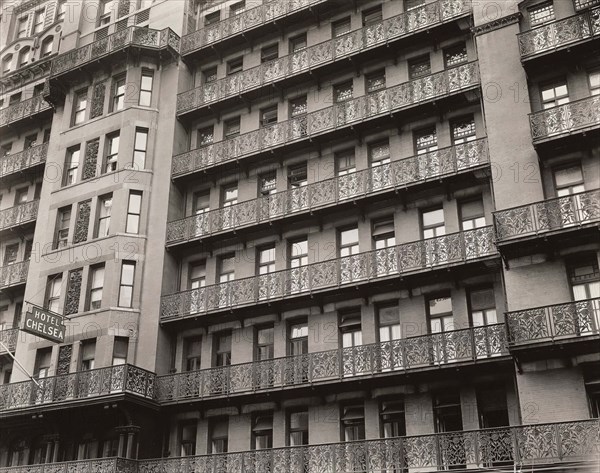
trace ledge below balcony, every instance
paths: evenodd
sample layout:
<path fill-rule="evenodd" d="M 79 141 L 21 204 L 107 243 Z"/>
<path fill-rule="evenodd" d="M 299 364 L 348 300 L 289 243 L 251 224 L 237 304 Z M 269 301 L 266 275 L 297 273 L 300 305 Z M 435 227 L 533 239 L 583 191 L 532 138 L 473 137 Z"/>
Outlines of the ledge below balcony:
<path fill-rule="evenodd" d="M 187 115 L 201 108 L 277 83 L 308 72 L 313 73 L 316 69 L 331 65 L 335 67 L 336 62 L 382 46 L 388 46 L 398 40 L 412 36 L 419 32 L 431 33 L 429 29 L 471 14 L 471 0 L 439 0 L 340 36 L 308 47 L 302 50 L 201 86 L 179 94 L 177 98 L 177 112 L 179 116 Z"/>
<path fill-rule="evenodd" d="M 489 226 L 408 243 L 392 247 L 324 261 L 282 271 L 240 279 L 163 296 L 161 302 L 161 322 L 175 321 L 190 317 L 195 318 L 206 314 L 230 311 L 235 308 L 285 301 L 296 298 L 334 290 L 339 293 L 342 288 L 355 288 L 374 282 L 380 285 L 385 281 L 394 279 L 400 276 L 462 265 L 489 259 L 494 259 L 498 256 L 493 240 L 493 226 Z"/>
<path fill-rule="evenodd" d="M 15 125 L 21 121 L 31 119 L 41 113 L 51 111 L 52 107 L 45 101 L 43 95 L 38 95 L 31 98 L 12 105 L 0 110 L 0 127 L 11 125 Z"/>
<path fill-rule="evenodd" d="M 525 32 L 518 34 L 520 52 L 522 61 L 526 61 L 544 54 L 571 47 L 591 40 L 600 36 L 600 6 L 577 14 L 570 17 L 554 21 Z"/>
<path fill-rule="evenodd" d="M 26 284 L 29 266 L 29 261 L 23 261 L 21 262 L 15 263 L 0 267 L 0 290 L 2 290 Z"/>
<path fill-rule="evenodd" d="M 548 109 L 530 114 L 529 118 L 532 137 L 534 145 L 567 137 L 575 134 L 579 135 L 600 128 L 600 95 L 586 98 Z"/>
<path fill-rule="evenodd" d="M 283 148 L 294 143 L 305 142 L 321 137 L 331 138 L 329 133 L 366 123 L 378 118 L 389 117 L 390 113 L 398 112 L 444 98 L 454 96 L 477 89 L 480 84 L 478 64 L 476 61 L 458 66 L 418 79 L 410 81 L 340 103 L 283 122 L 211 144 L 174 156 L 172 164 L 172 177 L 176 178 L 230 162 L 234 163 L 243 158 Z"/>
<path fill-rule="evenodd" d="M 584 241 L 591 241 L 589 237 L 597 239 L 600 220 L 600 189 L 591 190 L 567 196 L 554 198 L 526 205 L 494 212 L 494 222 L 496 234 L 496 241 L 501 252 L 506 255 L 514 253 L 508 250 L 508 245 L 514 247 L 515 255 L 526 254 L 530 246 L 548 246 L 554 244 L 557 248 L 562 244 L 570 246 L 574 246 Z M 529 241 L 531 245 L 523 245 L 524 241 Z"/>
<path fill-rule="evenodd" d="M 473 171 L 487 166 L 489 162 L 487 139 L 483 138 L 466 144 L 444 148 L 424 154 L 396 161 L 373 168 L 352 173 L 344 176 L 326 180 L 236 204 L 226 208 L 212 210 L 205 213 L 169 222 L 167 228 L 167 246 L 172 246 L 213 236 L 234 232 L 240 229 L 255 226 L 310 213 L 327 208 L 335 208 L 344 203 L 349 203 L 392 192 L 429 181 Z M 390 148 L 388 153 L 395 154 L 397 150 Z"/>
<path fill-rule="evenodd" d="M 278 448 L 206 455 L 145 460 L 138 460 L 138 473 L 175 472 L 179 473 L 210 472 L 218 473 L 233 472 L 278 472 L 301 473 L 340 472 L 385 472 L 430 471 L 456 469 L 474 471 L 499 471 L 497 467 L 504 466 L 507 471 L 519 470 L 536 471 L 544 465 L 554 465 L 569 462 L 580 462 L 592 470 L 598 459 L 598 432 L 600 425 L 598 418 L 568 422 L 501 427 L 469 431 L 461 431 L 424 435 Z"/>
<path fill-rule="evenodd" d="M 34 223 L 37 218 L 39 205 L 39 200 L 35 200 L 30 202 L 25 203 L 0 211 L 0 232 L 33 223 Z"/>
<path fill-rule="evenodd" d="M 154 395 L 155 374 L 132 365 L 119 365 L 37 379 L 39 387 L 32 381 L 27 381 L 0 385 L 0 411 L 6 416 L 12 413 L 18 414 L 25 410 L 40 409 L 47 410 L 76 404 L 85 403 L 99 402 L 114 398 L 121 398 L 126 395 L 154 404 Z"/>

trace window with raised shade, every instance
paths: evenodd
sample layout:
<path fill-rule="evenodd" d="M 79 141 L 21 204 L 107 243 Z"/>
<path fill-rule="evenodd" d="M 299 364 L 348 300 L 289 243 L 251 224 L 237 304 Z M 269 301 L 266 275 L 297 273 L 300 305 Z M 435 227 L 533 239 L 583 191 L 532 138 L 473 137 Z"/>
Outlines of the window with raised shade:
<path fill-rule="evenodd" d="M 45 17 L 45 10 L 43 9 L 39 10 L 34 13 L 33 30 L 33 34 L 35 34 L 40 33 L 43 29 Z"/>
<path fill-rule="evenodd" d="M 351 149 L 343 151 L 334 153 L 334 157 L 336 169 L 336 174 L 338 177 L 347 175 L 356 171 L 355 156 L 354 149 Z"/>
<path fill-rule="evenodd" d="M 495 300 L 495 296 L 493 288 L 483 288 L 469 291 L 469 303 L 471 314 L 471 322 L 473 327 L 478 327 L 498 323 Z"/>
<path fill-rule="evenodd" d="M 570 102 L 567 83 L 565 81 L 561 81 L 545 85 L 541 87 L 541 92 L 542 108 L 547 109 L 568 103 Z"/>
<path fill-rule="evenodd" d="M 435 127 L 430 127 L 425 129 L 414 132 L 415 146 L 416 154 L 419 155 L 434 151 L 438 149 L 438 145 L 436 129 Z"/>
<path fill-rule="evenodd" d="M 214 139 L 214 126 L 209 126 L 198 130 L 197 141 L 197 147 L 206 146 L 213 143 Z"/>
<path fill-rule="evenodd" d="M 333 97 L 334 103 L 338 103 L 346 101 L 352 99 L 353 95 L 353 85 L 352 81 L 348 81 L 341 84 L 335 85 L 333 89 Z"/>
<path fill-rule="evenodd" d="M 231 365 L 231 355 L 232 337 L 231 332 L 221 332 L 213 335 L 213 339 L 215 344 L 215 367 L 222 367 Z"/>
<path fill-rule="evenodd" d="M 278 120 L 278 112 L 277 105 L 275 105 L 261 110 L 260 114 L 261 120 L 261 127 L 267 127 L 276 124 Z"/>
<path fill-rule="evenodd" d="M 434 209 L 422 212 L 422 233 L 424 239 L 436 237 L 445 235 L 445 231 L 444 212 L 442 208 Z"/>
<path fill-rule="evenodd" d="M 445 49 L 443 50 L 444 56 L 445 68 L 456 66 L 460 64 L 466 63 L 468 60 L 466 45 L 464 42 Z"/>
<path fill-rule="evenodd" d="M 50 311 L 55 313 L 59 313 L 60 307 L 60 300 L 62 284 L 62 276 L 60 273 L 48 277 L 46 288 L 45 307 Z"/>
<path fill-rule="evenodd" d="M 227 74 L 230 75 L 238 73 L 242 71 L 243 69 L 243 56 L 238 57 L 227 62 Z"/>
<path fill-rule="evenodd" d="M 126 87 L 126 79 L 125 75 L 120 75 L 113 79 L 112 93 L 111 112 L 122 110 L 124 107 Z"/>
<path fill-rule="evenodd" d="M 240 133 L 240 117 L 235 117 L 230 119 L 229 119 L 224 122 L 224 135 L 225 139 L 229 139 L 239 135 Z"/>
<path fill-rule="evenodd" d="M 379 332 L 379 341 L 383 343 L 401 339 L 401 329 L 399 308 L 397 304 L 385 304 L 377 307 L 377 313 Z"/>
<path fill-rule="evenodd" d="M 376 92 L 380 90 L 385 89 L 386 81 L 385 70 L 380 70 L 370 74 L 366 76 L 366 89 L 367 93 L 371 93 Z"/>
<path fill-rule="evenodd" d="M 297 268 L 308 264 L 308 241 L 305 239 L 301 240 L 297 240 L 290 243 L 290 268 Z"/>
<path fill-rule="evenodd" d="M 28 16 L 25 16 L 18 19 L 17 24 L 16 35 L 16 39 L 26 37 L 27 35 Z"/>
<path fill-rule="evenodd" d="M 127 356 L 129 340 L 128 337 L 115 337 L 113 346 L 113 350 L 112 365 L 117 366 L 123 365 L 127 363 Z"/>
<path fill-rule="evenodd" d="M 548 1 L 540 4 L 528 9 L 529 18 L 531 27 L 538 26 L 551 21 L 555 19 L 554 6 L 552 1 Z"/>
<path fill-rule="evenodd" d="M 351 28 L 351 19 L 352 18 L 349 17 L 336 21 L 332 23 L 332 35 L 334 39 L 350 32 Z"/>
<path fill-rule="evenodd" d="M 133 163 L 133 170 L 140 170 L 145 169 L 145 165 L 147 152 L 148 140 L 148 130 L 143 128 L 136 128 L 134 144 Z"/>
<path fill-rule="evenodd" d="M 264 248 L 258 250 L 258 274 L 261 275 L 272 273 L 275 271 L 276 250 L 275 245 Z"/>
<path fill-rule="evenodd" d="M 189 289 L 196 289 L 200 288 L 205 287 L 206 283 L 206 266 L 205 262 L 199 262 L 197 263 L 193 263 L 190 268 L 189 281 Z"/>
<path fill-rule="evenodd" d="M 592 96 L 600 95 L 600 71 L 593 71 L 588 74 L 588 78 L 590 94 Z"/>
<path fill-rule="evenodd" d="M 241 1 L 230 6 L 230 16 L 233 16 L 238 15 L 244 12 L 246 7 L 246 5 L 245 1 Z"/>
<path fill-rule="evenodd" d="M 95 367 L 95 357 L 96 343 L 96 339 L 91 339 L 89 340 L 85 340 L 81 342 L 80 355 L 80 370 L 83 371 L 93 370 Z"/>
<path fill-rule="evenodd" d="M 101 238 L 110 235 L 110 225 L 112 210 L 113 199 L 112 194 L 108 194 L 110 195 L 103 196 L 99 198 L 98 207 L 98 218 L 96 234 L 96 238 Z"/>
<path fill-rule="evenodd" d="M 217 11 L 207 14 L 204 17 L 204 25 L 207 26 L 214 24 L 220 21 L 220 14 L 221 14 L 220 10 L 217 10 Z"/>
<path fill-rule="evenodd" d="M 104 173 L 113 172 L 117 170 L 118 162 L 118 158 L 120 137 L 119 134 L 115 134 L 111 135 L 108 135 L 106 141 L 106 155 L 105 160 Z"/>
<path fill-rule="evenodd" d="M 424 55 L 414 59 L 409 60 L 409 78 L 412 80 L 431 75 L 431 66 L 430 59 L 429 55 Z"/>
<path fill-rule="evenodd" d="M 359 238 L 358 227 L 353 227 L 355 228 L 351 228 L 339 231 L 339 257 L 345 257 L 357 254 L 359 251 Z"/>
<path fill-rule="evenodd" d="M 439 333 L 453 330 L 454 328 L 453 322 L 452 303 L 450 295 L 430 298 L 428 300 L 428 316 L 430 333 Z"/>
<path fill-rule="evenodd" d="M 196 454 L 197 421 L 199 421 L 195 420 L 189 420 L 181 421 L 179 426 L 180 448 L 180 457 L 192 456 Z"/>
<path fill-rule="evenodd" d="M 273 359 L 274 355 L 274 329 L 271 325 L 271 327 L 262 327 L 257 330 L 256 335 L 256 359 L 257 361 Z"/>
<path fill-rule="evenodd" d="M 476 140 L 476 134 L 475 121 L 473 116 L 469 116 L 453 121 L 451 126 L 452 130 L 452 136 L 453 144 L 456 145 Z"/>
<path fill-rule="evenodd" d="M 303 50 L 306 49 L 307 45 L 307 39 L 306 32 L 302 34 L 294 37 L 289 40 L 289 49 L 290 53 L 295 53 Z"/>
<path fill-rule="evenodd" d="M 118 307 L 131 308 L 132 306 L 136 263 L 129 261 L 122 262 L 119 290 L 118 303 Z"/>
<path fill-rule="evenodd" d="M 269 172 L 258 176 L 259 186 L 259 195 L 264 197 L 276 193 L 276 173 L 275 171 Z"/>
<path fill-rule="evenodd" d="M 142 73 L 140 88 L 139 105 L 142 106 L 150 107 L 152 102 L 152 98 L 153 80 L 154 76 L 152 70 L 144 69 Z"/>
<path fill-rule="evenodd" d="M 558 168 L 553 171 L 557 197 L 562 197 L 586 191 L 585 190 L 584 179 L 580 163 L 572 166 Z"/>
<path fill-rule="evenodd" d="M 461 221 L 461 227 L 463 231 L 472 230 L 478 228 L 484 227 L 486 224 L 483 202 L 481 196 L 480 198 L 464 201 L 459 203 L 459 209 Z"/>
<path fill-rule="evenodd" d="M 261 63 L 264 63 L 277 59 L 279 55 L 278 49 L 278 44 L 273 44 L 275 45 L 268 46 L 261 49 Z"/>
<path fill-rule="evenodd" d="M 58 210 L 57 219 L 57 224 L 55 236 L 55 249 L 58 249 L 66 247 L 68 243 L 70 222 L 71 220 L 71 206 L 67 206 L 69 207 L 64 207 Z"/>
<path fill-rule="evenodd" d="M 373 223 L 372 234 L 376 249 L 383 249 L 392 247 L 396 245 L 394 222 L 393 216 L 376 220 Z"/>
<path fill-rule="evenodd" d="M 392 438 L 404 436 L 406 435 L 405 411 L 404 402 L 402 399 L 387 399 L 380 402 L 380 414 L 381 436 L 383 438 Z"/>
<path fill-rule="evenodd" d="M 254 450 L 268 449 L 273 447 L 273 416 L 269 413 L 260 413 L 253 416 L 252 427 L 252 446 Z"/>
<path fill-rule="evenodd" d="M 342 407 L 340 415 L 342 434 L 342 440 L 347 442 L 365 439 L 365 422 L 364 405 L 360 404 L 356 404 L 354 405 L 348 405 Z"/>
<path fill-rule="evenodd" d="M 72 125 L 80 124 L 84 122 L 86 118 L 86 113 L 88 97 L 87 98 L 88 93 L 87 89 L 83 89 L 75 93 L 74 104 L 74 109 L 73 114 Z"/>
<path fill-rule="evenodd" d="M 288 446 L 292 446 L 309 445 L 309 415 L 308 410 L 301 410 L 299 411 L 293 411 L 288 413 Z"/>
<path fill-rule="evenodd" d="M 201 355 L 202 341 L 201 337 L 189 337 L 184 339 L 184 367 L 185 371 L 195 371 L 200 369 L 201 365 Z"/>
<path fill-rule="evenodd" d="M 127 213 L 126 226 L 125 232 L 131 234 L 138 234 L 139 232 L 141 213 L 142 199 L 143 191 L 130 191 L 128 203 Z"/>
<path fill-rule="evenodd" d="M 226 256 L 222 256 L 219 261 L 220 265 L 219 278 L 219 283 L 224 283 L 235 280 L 235 255 L 228 255 Z"/>
<path fill-rule="evenodd" d="M 213 418 L 209 420 L 209 430 L 210 434 L 209 447 L 209 453 L 216 454 L 228 452 L 228 433 L 229 423 L 227 418 Z"/>
<path fill-rule="evenodd" d="M 386 140 L 375 143 L 368 144 L 368 154 L 371 167 L 377 167 L 385 165 L 391 163 L 389 142 L 390 141 Z"/>
<path fill-rule="evenodd" d="M 90 268 L 90 286 L 88 299 L 89 303 L 88 306 L 89 310 L 96 310 L 101 308 L 102 304 L 104 280 L 105 272 L 105 268 L 104 264 L 100 265 L 94 266 Z"/>
<path fill-rule="evenodd" d="M 212 83 L 216 81 L 218 77 L 217 74 L 217 68 L 216 66 L 203 70 L 201 74 L 203 84 L 207 84 Z"/>
<path fill-rule="evenodd" d="M 382 5 L 377 6 L 369 9 L 362 12 L 363 26 L 368 26 L 379 23 L 383 20 L 382 9 Z"/>
<path fill-rule="evenodd" d="M 101 0 L 99 6 L 98 25 L 101 26 L 110 23 L 111 19 L 111 14 L 114 7 L 116 3 L 116 0 Z"/>

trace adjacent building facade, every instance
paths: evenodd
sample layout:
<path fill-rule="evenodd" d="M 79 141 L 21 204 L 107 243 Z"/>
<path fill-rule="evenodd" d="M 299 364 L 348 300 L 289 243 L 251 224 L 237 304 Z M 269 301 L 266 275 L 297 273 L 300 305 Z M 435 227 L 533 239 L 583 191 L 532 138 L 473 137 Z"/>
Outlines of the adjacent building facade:
<path fill-rule="evenodd" d="M 1 201 L 0 390 L 0 471 L 213 472 L 373 472 L 519 468 L 595 471 L 600 447 L 600 238 L 600 2 L 593 0 L 474 2 L 467 0 L 416 0 L 124 1 L 47 1 L 9 4 L 2 13 Z M 36 305 L 64 316 L 67 333 L 63 344 L 46 341 L 21 331 L 24 314 Z"/>

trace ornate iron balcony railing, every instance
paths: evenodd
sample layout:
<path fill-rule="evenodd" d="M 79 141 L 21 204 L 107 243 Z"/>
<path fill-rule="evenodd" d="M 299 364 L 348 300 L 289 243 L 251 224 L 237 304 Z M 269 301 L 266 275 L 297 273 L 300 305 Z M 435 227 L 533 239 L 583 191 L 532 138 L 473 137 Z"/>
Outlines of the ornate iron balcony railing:
<path fill-rule="evenodd" d="M 179 292 L 161 297 L 161 321 L 167 321 L 188 316 L 195 316 L 263 302 L 270 302 L 346 286 L 356 286 L 384 278 L 473 261 L 478 259 L 497 255 L 493 239 L 493 226 L 486 226 L 481 228 L 403 244 L 391 247 L 328 260 L 299 267 Z"/>
<path fill-rule="evenodd" d="M 445 148 L 342 176 L 291 189 L 204 213 L 169 222 L 167 228 L 167 244 L 173 244 L 271 221 L 285 218 L 291 215 L 309 212 L 320 208 L 329 207 L 345 201 L 351 201 L 382 192 L 394 190 L 444 176 L 454 175 L 489 163 L 487 139 L 483 138 L 472 142 Z M 396 150 L 390 148 L 390 153 L 394 154 Z"/>
<path fill-rule="evenodd" d="M 229 76 L 182 93 L 178 94 L 177 112 L 180 113 L 199 108 L 226 98 L 235 96 L 310 70 L 382 45 L 385 45 L 395 40 L 470 13 L 471 7 L 471 0 L 440 0 L 356 30 L 341 36 L 309 47 L 305 49 Z"/>
<path fill-rule="evenodd" d="M 181 55 L 188 54 L 202 48 L 236 35 L 241 35 L 250 30 L 270 23 L 289 15 L 309 8 L 318 4 L 324 3 L 328 0 L 261 0 L 253 2 L 254 4 L 261 3 L 260 5 L 201 28 L 190 34 L 182 36 Z"/>
<path fill-rule="evenodd" d="M 40 405 L 66 402 L 77 399 L 88 399 L 96 397 L 127 393 L 148 399 L 154 399 L 155 374 L 133 365 L 119 365 L 37 379 L 39 387 L 32 381 L 27 381 L 0 385 L 0 411 L 25 408 Z"/>
<path fill-rule="evenodd" d="M 7 155 L 1 158 L 0 159 L 0 177 L 4 177 L 11 174 L 23 171 L 46 161 L 48 149 L 48 143 L 43 143 L 43 144 L 29 148 L 18 153 Z"/>
<path fill-rule="evenodd" d="M 88 460 L 81 460 L 65 462 L 22 466 L 0 467 L 0 473 L 136 473 L 138 470 L 137 461 L 123 458 L 111 457 L 113 458 L 99 458 Z"/>
<path fill-rule="evenodd" d="M 0 330 L 0 341 L 7 347 L 10 352 L 14 352 L 15 351 L 18 338 L 19 329 L 17 328 L 10 329 Z M 0 345 L 0 354 L 5 351 Z"/>
<path fill-rule="evenodd" d="M 439 98 L 473 89 L 479 85 L 479 76 L 478 63 L 474 61 L 376 92 L 327 107 L 320 110 L 231 138 L 217 142 L 177 155 L 173 157 L 172 174 L 175 177 L 255 154 L 265 150 L 282 147 L 293 142 L 308 140 L 312 137 L 350 126 L 386 114 L 407 108 Z"/>
<path fill-rule="evenodd" d="M 4 230 L 9 228 L 29 222 L 34 221 L 37 217 L 39 204 L 39 200 L 35 200 L 30 202 L 25 203 L 0 211 L 0 230 Z"/>
<path fill-rule="evenodd" d="M 505 324 L 491 325 L 407 338 L 392 341 L 260 361 L 168 375 L 157 377 L 156 392 L 159 403 L 200 398 L 215 397 L 272 390 L 338 380 L 351 380 L 359 377 L 402 372 L 430 367 L 450 366 L 455 363 L 475 361 L 507 354 Z"/>
<path fill-rule="evenodd" d="M 534 143 L 548 139 L 560 137 L 579 131 L 580 132 L 588 129 L 600 127 L 600 96 L 594 96 L 579 100 L 530 114 L 530 125 L 532 137 Z"/>
<path fill-rule="evenodd" d="M 132 26 L 112 34 L 104 38 L 57 56 L 52 62 L 50 77 L 53 78 L 109 55 L 130 46 L 134 46 L 157 50 L 168 49 L 174 54 L 179 54 L 180 40 L 178 35 L 169 28 L 161 30 Z"/>
<path fill-rule="evenodd" d="M 578 13 L 573 16 L 559 20 L 554 21 L 530 30 L 523 32 L 518 35 L 519 45 L 521 57 L 524 60 L 539 54 L 578 43 L 600 35 L 600 7 Z"/>
<path fill-rule="evenodd" d="M 554 198 L 534 203 L 504 210 L 494 212 L 494 221 L 498 243 L 518 238 L 546 233 L 557 230 L 566 229 L 600 222 L 600 189 L 593 190 L 562 197 Z"/>
<path fill-rule="evenodd" d="M 28 270 L 29 266 L 29 260 L 11 264 L 6 266 L 0 267 L 0 289 L 7 288 L 16 285 L 25 283 L 27 279 Z"/>
<path fill-rule="evenodd" d="M 514 344 L 525 344 L 551 340 L 600 335 L 600 298 L 584 300 L 509 312 L 505 315 L 509 331 L 509 341 Z"/>
<path fill-rule="evenodd" d="M 469 431 L 461 431 L 424 435 L 257 450 L 219 454 L 144 460 L 138 460 L 139 473 L 164 473 L 168 472 L 189 473 L 199 472 L 226 473 L 284 472 L 292 473 L 351 472 L 393 472 L 442 470 L 464 467 L 485 469 L 503 464 L 517 467 L 557 463 L 564 461 L 597 461 L 599 419 L 579 421 L 502 427 Z"/>
<path fill-rule="evenodd" d="M 33 117 L 36 114 L 42 112 L 51 108 L 51 107 L 44 99 L 42 95 L 38 95 L 31 98 L 9 106 L 3 109 L 0 109 L 0 126 L 4 126 L 25 119 Z"/>

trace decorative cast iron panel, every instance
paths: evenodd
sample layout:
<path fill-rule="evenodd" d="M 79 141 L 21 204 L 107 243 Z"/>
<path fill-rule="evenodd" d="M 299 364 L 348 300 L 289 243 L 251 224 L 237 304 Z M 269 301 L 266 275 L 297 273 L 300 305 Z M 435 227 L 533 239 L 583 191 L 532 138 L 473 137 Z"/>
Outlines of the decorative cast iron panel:
<path fill-rule="evenodd" d="M 78 204 L 77 220 L 75 224 L 75 228 L 74 232 L 73 241 L 74 244 L 82 242 L 87 241 L 90 220 L 91 208 L 91 199 L 83 201 Z"/>
<path fill-rule="evenodd" d="M 104 107 L 106 86 L 106 81 L 103 81 L 94 85 L 93 89 L 91 105 L 90 118 L 94 118 L 98 117 L 102 115 L 104 111 Z"/>
<path fill-rule="evenodd" d="M 98 164 L 99 138 L 95 139 L 87 142 L 86 145 L 82 178 L 84 180 L 92 178 L 96 176 Z"/>
<path fill-rule="evenodd" d="M 79 310 L 79 306 L 81 290 L 82 276 L 83 271 L 84 270 L 80 269 L 69 271 L 69 277 L 64 311 L 65 315 L 69 315 L 77 313 Z"/>

